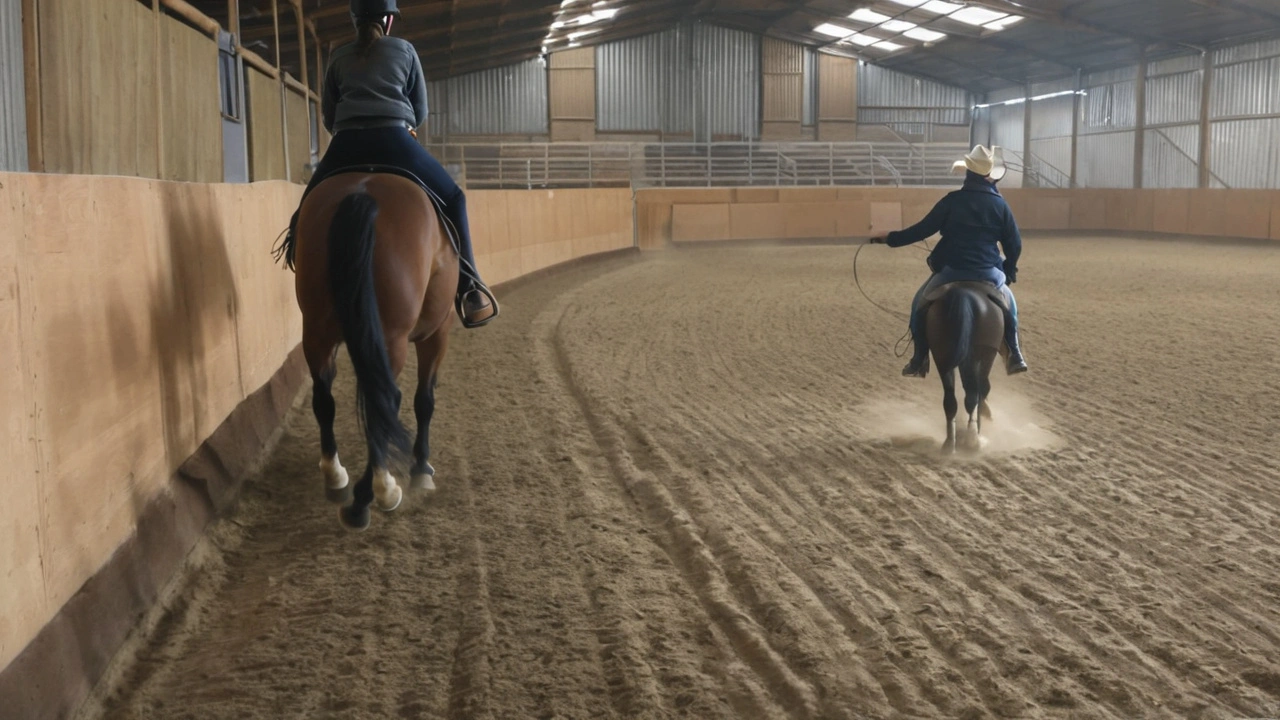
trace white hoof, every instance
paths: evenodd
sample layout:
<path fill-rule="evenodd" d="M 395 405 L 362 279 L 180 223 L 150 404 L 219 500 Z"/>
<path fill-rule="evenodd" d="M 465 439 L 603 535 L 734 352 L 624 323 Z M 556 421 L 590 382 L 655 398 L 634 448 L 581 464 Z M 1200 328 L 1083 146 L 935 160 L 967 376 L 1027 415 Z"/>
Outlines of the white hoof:
<path fill-rule="evenodd" d="M 331 460 L 321 459 L 320 463 L 320 467 L 325 477 L 326 485 L 326 490 L 340 490 L 346 487 L 349 482 L 349 476 L 347 470 L 341 465 L 337 453 Z"/>
<path fill-rule="evenodd" d="M 430 474 L 420 473 L 411 476 L 411 489 L 417 491 L 432 492 L 436 490 L 436 486 L 434 482 L 434 476 Z"/>
<path fill-rule="evenodd" d="M 373 487 L 376 501 L 379 509 L 388 512 L 395 510 L 401 504 L 403 497 L 403 491 L 398 485 L 394 477 L 384 470 L 378 470 L 375 475 L 373 481 Z"/>

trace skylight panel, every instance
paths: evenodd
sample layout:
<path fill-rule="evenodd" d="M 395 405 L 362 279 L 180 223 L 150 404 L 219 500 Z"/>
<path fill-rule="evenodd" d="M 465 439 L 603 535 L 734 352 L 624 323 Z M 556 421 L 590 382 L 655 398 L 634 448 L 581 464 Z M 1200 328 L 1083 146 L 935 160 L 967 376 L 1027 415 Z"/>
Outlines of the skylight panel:
<path fill-rule="evenodd" d="M 1024 19 L 1023 17 L 1015 15 L 1011 15 L 983 26 L 986 29 L 994 31 L 1000 31 Z"/>
<path fill-rule="evenodd" d="M 922 28 L 914 28 L 903 33 L 906 37 L 926 42 L 935 42 L 948 37 L 943 33 Z"/>
<path fill-rule="evenodd" d="M 903 6 L 912 7 L 918 7 L 925 4 L 929 0 L 890 0 L 893 2 Z"/>
<path fill-rule="evenodd" d="M 878 24 L 890 20 L 890 17 L 870 10 L 865 8 L 860 8 L 848 16 L 852 19 L 872 24 Z"/>
<path fill-rule="evenodd" d="M 890 51 L 900 50 L 906 46 L 888 41 L 882 41 L 870 47 L 876 49 Z"/>
<path fill-rule="evenodd" d="M 980 26 L 988 24 L 1006 18 L 1007 14 L 994 11 L 979 7 L 969 6 L 961 9 L 951 14 L 949 18 L 955 20 L 971 25 Z"/>
<path fill-rule="evenodd" d="M 900 20 L 890 20 L 881 24 L 880 27 L 893 32 L 902 32 L 919 27 L 916 24 Z"/>
<path fill-rule="evenodd" d="M 964 6 L 942 0 L 929 0 L 918 8 L 937 14 L 948 15 L 964 8 Z"/>
<path fill-rule="evenodd" d="M 848 36 L 856 31 L 830 23 L 824 23 L 814 28 L 814 31 L 826 35 L 833 37 L 842 38 Z"/>
<path fill-rule="evenodd" d="M 847 39 L 850 42 L 862 46 L 869 46 L 881 41 L 883 39 L 864 33 L 860 33 Z"/>

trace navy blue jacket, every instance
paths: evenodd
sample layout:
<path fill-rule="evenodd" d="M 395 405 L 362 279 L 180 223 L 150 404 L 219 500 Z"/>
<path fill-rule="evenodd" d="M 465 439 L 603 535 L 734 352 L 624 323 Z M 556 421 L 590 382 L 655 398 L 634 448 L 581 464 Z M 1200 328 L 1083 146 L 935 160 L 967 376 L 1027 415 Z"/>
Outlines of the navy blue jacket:
<path fill-rule="evenodd" d="M 982 271 L 994 268 L 1002 269 L 1010 283 L 1015 282 L 1022 241 L 1010 207 L 992 183 L 970 172 L 962 188 L 950 193 L 940 200 L 923 220 L 907 229 L 887 234 L 886 244 L 892 247 L 901 247 L 921 241 L 939 232 L 942 236 L 929 257 L 929 266 L 936 272 L 946 267 L 960 271 Z M 1002 262 L 1000 247 L 1005 251 Z"/>

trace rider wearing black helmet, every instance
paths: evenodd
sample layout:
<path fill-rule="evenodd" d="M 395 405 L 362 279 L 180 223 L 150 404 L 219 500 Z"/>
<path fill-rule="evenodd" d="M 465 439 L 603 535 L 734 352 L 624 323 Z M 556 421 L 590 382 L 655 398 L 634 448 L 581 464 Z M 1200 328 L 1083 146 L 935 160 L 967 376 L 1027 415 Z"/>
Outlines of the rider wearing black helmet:
<path fill-rule="evenodd" d="M 414 173 L 444 201 L 445 213 L 458 232 L 461 257 L 457 309 L 465 327 L 479 327 L 498 315 L 498 304 L 476 270 L 465 205 L 465 195 L 441 164 L 418 143 L 409 130 L 420 127 L 428 118 L 427 90 L 419 56 L 410 42 L 389 36 L 394 18 L 400 14 L 395 0 L 351 0 L 350 13 L 358 32 L 357 40 L 333 51 L 324 81 L 322 104 L 324 127 L 334 135 L 304 192 L 304 197 L 331 172 L 344 167 L 373 164 L 394 166 Z M 295 210 L 282 250 L 291 268 L 293 237 L 298 215 Z"/>

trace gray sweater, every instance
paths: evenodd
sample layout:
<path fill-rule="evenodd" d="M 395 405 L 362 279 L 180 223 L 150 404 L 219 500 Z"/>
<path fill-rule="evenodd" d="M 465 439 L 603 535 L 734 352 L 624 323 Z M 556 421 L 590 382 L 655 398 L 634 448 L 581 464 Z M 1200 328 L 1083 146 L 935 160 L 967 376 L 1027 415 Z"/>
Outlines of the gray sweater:
<path fill-rule="evenodd" d="M 396 37 L 382 37 L 374 43 L 364 58 L 356 56 L 354 43 L 342 46 L 334 51 L 326 74 L 322 103 L 324 126 L 332 134 L 348 129 L 396 126 L 420 127 L 428 118 L 427 89 L 419 57 L 411 43 Z"/>

